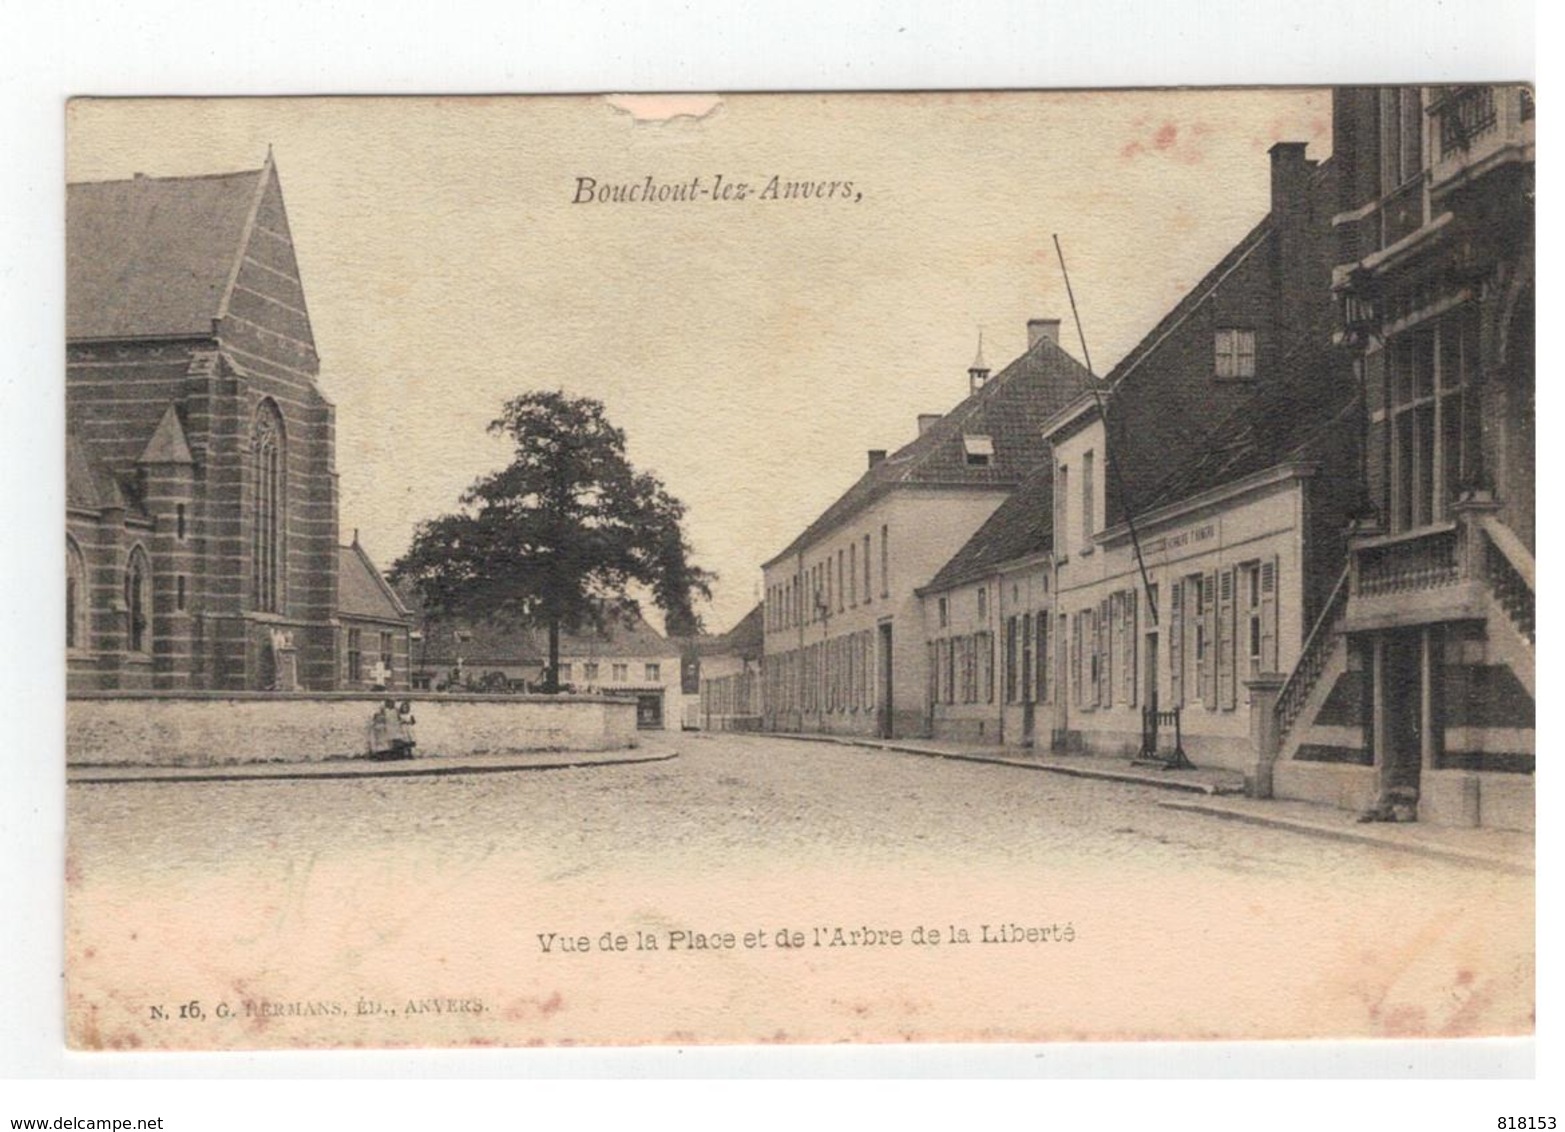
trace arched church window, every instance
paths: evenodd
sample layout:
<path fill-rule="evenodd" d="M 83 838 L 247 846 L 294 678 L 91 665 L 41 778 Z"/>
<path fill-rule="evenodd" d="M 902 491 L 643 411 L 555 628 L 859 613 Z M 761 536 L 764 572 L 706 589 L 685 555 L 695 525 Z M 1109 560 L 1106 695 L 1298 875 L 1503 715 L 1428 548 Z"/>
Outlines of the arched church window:
<path fill-rule="evenodd" d="M 124 598 L 127 618 L 127 643 L 130 652 L 147 652 L 149 632 L 149 598 L 150 570 L 145 552 L 137 546 L 131 553 L 126 569 Z"/>
<path fill-rule="evenodd" d="M 84 649 L 88 647 L 88 621 L 89 595 L 84 557 L 75 541 L 67 536 L 66 545 L 66 649 Z"/>
<path fill-rule="evenodd" d="M 269 400 L 262 403 L 257 412 L 252 444 L 252 475 L 254 507 L 252 541 L 252 566 L 254 609 L 275 612 L 282 608 L 282 586 L 286 521 L 286 451 L 281 417 L 274 403 Z"/>

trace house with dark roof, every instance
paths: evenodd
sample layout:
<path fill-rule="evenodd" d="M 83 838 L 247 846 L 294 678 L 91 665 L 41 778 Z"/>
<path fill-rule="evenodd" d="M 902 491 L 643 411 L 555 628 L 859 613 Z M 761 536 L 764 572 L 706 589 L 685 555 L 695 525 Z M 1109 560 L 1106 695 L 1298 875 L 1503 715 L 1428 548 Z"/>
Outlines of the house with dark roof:
<path fill-rule="evenodd" d="M 693 724 L 701 730 L 759 730 L 762 722 L 760 672 L 764 654 L 764 603 L 759 603 L 726 633 L 700 640 L 696 645 L 700 663 L 699 705 Z"/>
<path fill-rule="evenodd" d="M 967 396 L 947 414 L 920 416 L 918 436 L 895 452 L 871 451 L 863 475 L 764 566 L 764 710 L 767 729 L 897 736 L 924 734 L 928 727 L 926 642 L 919 588 L 927 583 L 1047 456 L 1042 424 L 1091 385 L 1087 370 L 1058 345 L 1058 320 L 1030 321 L 1027 350 L 993 377 L 980 356 L 967 371 Z"/>
<path fill-rule="evenodd" d="M 1052 463 L 1045 459 L 918 593 L 923 605 L 926 652 L 928 731 L 933 737 L 989 745 L 1032 745 L 1040 722 L 1047 742 L 1049 722 L 1036 706 L 1049 702 L 1052 560 Z"/>
<path fill-rule="evenodd" d="M 1271 210 L 1110 372 L 1106 389 L 1077 398 L 1043 426 L 1053 452 L 1051 507 L 1052 582 L 1046 618 L 1032 620 L 1033 657 L 1042 652 L 1050 669 L 1025 687 L 1047 718 L 1053 747 L 1136 756 L 1149 744 L 1148 719 L 1175 712 L 1184 753 L 1199 764 L 1256 772 L 1250 702 L 1255 685 L 1276 686 L 1299 657 L 1313 618 L 1328 600 L 1341 568 L 1346 526 L 1357 501 L 1357 385 L 1349 360 L 1331 344 L 1330 256 L 1336 168 L 1307 160 L 1301 143 L 1280 143 L 1271 149 Z"/>
<path fill-rule="evenodd" d="M 69 689 L 334 689 L 339 681 L 337 504 L 333 407 L 318 383 L 320 366 L 277 172 L 269 153 L 262 167 L 230 174 L 70 184 L 66 197 L 67 647 Z"/>
<path fill-rule="evenodd" d="M 412 614 L 415 625 L 412 646 L 411 683 L 416 690 L 509 693 L 541 690 L 548 658 L 547 635 L 521 624 L 430 615 L 421 610 L 415 593 L 404 590 L 399 595 Z M 639 728 L 648 729 L 678 728 L 681 724 L 682 682 L 680 646 L 650 625 L 639 612 L 605 615 L 602 627 L 560 634 L 560 686 L 567 692 L 621 695 L 637 699 Z"/>
<path fill-rule="evenodd" d="M 337 618 L 340 629 L 340 666 L 338 688 L 345 691 L 383 689 L 389 691 L 406 690 L 412 688 L 411 641 L 414 619 L 398 595 L 364 550 L 355 531 L 352 544 L 338 547 L 338 585 Z"/>

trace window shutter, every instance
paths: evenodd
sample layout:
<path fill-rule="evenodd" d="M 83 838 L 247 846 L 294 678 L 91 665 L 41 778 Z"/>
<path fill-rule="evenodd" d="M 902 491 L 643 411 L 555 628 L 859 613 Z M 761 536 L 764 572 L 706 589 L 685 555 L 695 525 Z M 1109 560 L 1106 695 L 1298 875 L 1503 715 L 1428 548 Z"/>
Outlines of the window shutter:
<path fill-rule="evenodd" d="M 1237 649 L 1235 617 L 1236 604 L 1234 591 L 1235 571 L 1231 568 L 1223 571 L 1220 576 L 1218 679 L 1219 702 L 1221 709 L 1232 710 L 1236 705 L 1236 669 Z"/>
<path fill-rule="evenodd" d="M 1068 648 L 1068 674 L 1069 686 L 1068 695 L 1071 703 L 1076 706 L 1081 705 L 1081 682 L 1080 659 L 1081 627 L 1081 614 L 1078 610 L 1070 616 L 1070 636 Z"/>
<path fill-rule="evenodd" d="M 1110 708 L 1114 702 L 1114 682 L 1110 677 L 1111 672 L 1110 659 L 1114 650 L 1114 643 L 1110 636 L 1110 620 L 1113 603 L 1104 597 L 1097 608 L 1097 707 L 1102 708 Z"/>
<path fill-rule="evenodd" d="M 1261 655 L 1260 662 L 1264 671 L 1277 672 L 1279 661 L 1277 654 L 1278 580 L 1278 559 L 1275 555 L 1271 560 L 1261 563 Z"/>
<path fill-rule="evenodd" d="M 1100 665 L 1100 706 L 1111 707 L 1113 703 L 1113 659 L 1115 655 L 1115 649 L 1113 637 L 1114 601 L 1106 598 L 1102 604 L 1102 618 L 1100 628 L 1100 638 L 1102 642 Z"/>
<path fill-rule="evenodd" d="M 1209 710 L 1216 710 L 1218 703 L 1216 674 L 1217 666 L 1218 596 L 1216 571 L 1206 574 L 1203 582 L 1204 600 L 1204 627 L 1205 643 L 1202 664 L 1203 699 L 1205 707 Z"/>
<path fill-rule="evenodd" d="M 1132 589 L 1127 592 L 1126 598 L 1128 643 L 1126 651 L 1125 682 L 1127 693 L 1127 703 L 1133 706 L 1137 703 L 1138 666 L 1137 661 L 1139 642 L 1139 591 Z"/>
<path fill-rule="evenodd" d="M 1184 694 L 1183 661 L 1184 652 L 1183 643 L 1184 622 L 1183 607 L 1184 587 L 1181 581 L 1176 580 L 1171 586 L 1169 628 L 1168 633 L 1170 697 L 1171 705 L 1177 707 L 1183 703 Z"/>

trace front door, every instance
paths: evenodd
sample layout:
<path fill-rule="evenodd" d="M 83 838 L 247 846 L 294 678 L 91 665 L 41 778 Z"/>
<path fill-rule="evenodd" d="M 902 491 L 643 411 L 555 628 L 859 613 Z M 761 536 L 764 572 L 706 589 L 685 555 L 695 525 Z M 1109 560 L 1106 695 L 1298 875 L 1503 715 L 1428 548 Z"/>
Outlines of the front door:
<path fill-rule="evenodd" d="M 1419 789 L 1424 747 L 1423 660 L 1423 642 L 1421 629 L 1388 633 L 1385 638 L 1382 680 L 1385 718 L 1383 732 L 1387 748 L 1384 753 L 1382 789 L 1403 788 L 1415 793 Z"/>
<path fill-rule="evenodd" d="M 878 681 L 880 692 L 880 707 L 878 725 L 878 736 L 884 738 L 892 738 L 893 703 L 892 625 L 887 623 L 879 626 L 879 666 Z"/>

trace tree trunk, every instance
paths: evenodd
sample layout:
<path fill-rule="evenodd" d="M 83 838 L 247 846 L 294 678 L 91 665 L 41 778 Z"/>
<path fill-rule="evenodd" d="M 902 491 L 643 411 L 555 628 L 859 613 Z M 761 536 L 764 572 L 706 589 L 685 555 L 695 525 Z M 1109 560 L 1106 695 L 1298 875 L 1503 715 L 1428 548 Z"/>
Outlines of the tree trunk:
<path fill-rule="evenodd" d="M 559 676 L 560 621 L 557 616 L 550 618 L 549 627 L 548 664 L 545 677 L 545 693 L 556 694 L 560 691 Z"/>

